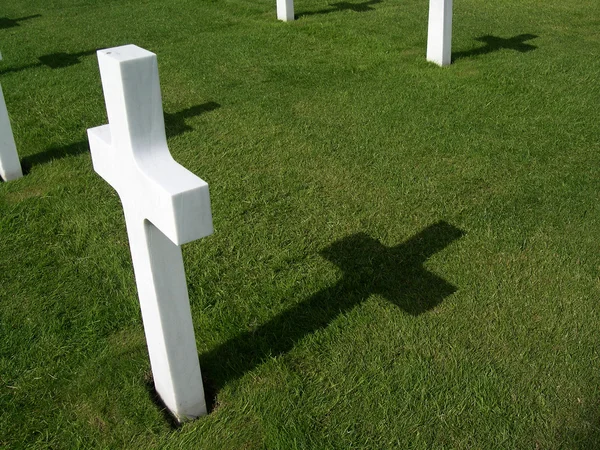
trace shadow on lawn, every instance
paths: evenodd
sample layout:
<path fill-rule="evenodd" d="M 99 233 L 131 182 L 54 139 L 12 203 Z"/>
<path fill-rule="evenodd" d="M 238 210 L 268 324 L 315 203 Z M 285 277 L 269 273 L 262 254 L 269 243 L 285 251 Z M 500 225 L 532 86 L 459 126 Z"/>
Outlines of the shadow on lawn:
<path fill-rule="evenodd" d="M 42 16 L 39 14 L 34 14 L 36 15 L 32 15 L 14 19 L 9 18 L 5 17 L 0 17 L 0 29 L 4 29 L 16 27 L 20 26 L 20 22 L 40 17 Z"/>
<path fill-rule="evenodd" d="M 80 63 L 80 57 L 89 56 L 95 54 L 97 50 L 89 50 L 76 53 L 68 53 L 60 52 L 41 56 L 38 58 L 39 62 L 17 67 L 0 70 L 0 75 L 8 73 L 17 72 L 35 68 L 39 68 L 44 66 L 55 69 L 70 67 Z"/>
<path fill-rule="evenodd" d="M 28 174 L 33 166 L 45 164 L 53 160 L 71 156 L 75 156 L 89 151 L 89 147 L 87 139 L 66 146 L 56 147 L 52 147 L 42 152 L 32 155 L 26 156 L 21 159 L 22 168 L 24 175 Z M 216 109 L 221 106 L 217 103 L 211 101 L 185 109 L 176 113 L 165 113 L 165 126 L 166 134 L 168 138 L 176 136 L 193 130 L 193 127 L 186 124 L 185 119 L 197 116 Z"/>
<path fill-rule="evenodd" d="M 33 166 L 44 164 L 56 159 L 58 159 L 70 156 L 74 156 L 88 151 L 88 145 L 87 141 L 80 141 L 69 145 L 60 147 L 52 147 L 42 152 L 32 155 L 26 156 L 21 159 L 22 170 L 24 175 L 28 174 Z"/>
<path fill-rule="evenodd" d="M 376 240 L 363 233 L 354 234 L 336 242 L 321 252 L 322 256 L 338 266 L 343 271 L 343 276 L 336 285 L 321 291 L 301 303 L 282 313 L 256 329 L 231 339 L 210 352 L 200 355 L 200 364 L 202 368 L 207 401 L 210 411 L 217 393 L 227 382 L 243 375 L 270 357 L 280 355 L 292 349 L 297 342 L 307 335 L 325 327 L 339 315 L 348 311 L 367 299 L 372 294 L 380 294 L 409 314 L 416 316 L 433 308 L 445 298 L 456 291 L 455 287 L 436 275 L 426 270 L 423 265 L 427 259 L 461 237 L 465 233 L 452 225 L 442 221 L 428 227 L 405 242 L 393 247 L 386 247 Z"/>
<path fill-rule="evenodd" d="M 523 34 L 506 39 L 488 35 L 479 37 L 474 40 L 484 42 L 485 46 L 467 51 L 457 52 L 452 53 L 452 60 L 454 61 L 459 59 L 488 54 L 505 49 L 514 50 L 523 53 L 531 51 L 536 49 L 536 46 L 525 43 L 527 41 L 538 37 L 537 35 L 529 34 Z"/>
<path fill-rule="evenodd" d="M 213 111 L 221 106 L 220 104 L 211 101 L 185 109 L 176 113 L 164 113 L 165 125 L 166 133 L 167 137 L 173 137 L 189 131 L 193 131 L 193 127 L 187 125 L 185 119 L 195 117 L 207 112 Z"/>
<path fill-rule="evenodd" d="M 296 18 L 307 16 L 318 15 L 344 11 L 348 10 L 356 12 L 363 12 L 372 11 L 376 10 L 370 6 L 376 4 L 383 2 L 380 0 L 370 0 L 362 3 L 341 2 L 330 4 L 331 8 L 321 10 L 317 11 L 300 13 L 296 15 Z"/>
<path fill-rule="evenodd" d="M 579 415 L 575 416 L 574 419 L 563 423 L 563 428 L 557 435 L 556 442 L 560 444 L 562 448 L 567 448 L 575 450 L 596 450 L 600 441 L 600 398 L 593 396 L 582 400 L 578 398 L 579 405 Z M 537 442 L 536 442 L 536 448 L 547 448 Z"/>

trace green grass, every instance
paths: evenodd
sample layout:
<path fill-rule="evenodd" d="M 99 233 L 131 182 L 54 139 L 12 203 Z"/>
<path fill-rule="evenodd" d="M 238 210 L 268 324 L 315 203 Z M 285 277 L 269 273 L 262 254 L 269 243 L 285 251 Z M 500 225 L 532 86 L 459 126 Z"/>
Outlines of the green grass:
<path fill-rule="evenodd" d="M 600 3 L 596 0 L 455 1 L 453 49 L 457 59 L 444 70 L 425 62 L 427 2 L 382 0 L 359 12 L 319 0 L 296 1 L 297 22 L 277 22 L 274 0 L 77 0 L 2 0 L 0 16 L 9 19 L 40 15 L 16 23 L 0 18 L 0 78 L 26 177 L 0 186 L 0 447 L 12 448 L 399 449 L 595 449 L 600 441 L 600 251 L 600 176 Z M 133 43 L 157 53 L 170 150 L 176 159 L 210 184 L 215 234 L 183 248 L 198 350 L 212 413 L 175 430 L 153 401 L 150 372 L 120 201 L 115 193 L 92 169 L 85 130 L 107 122 L 94 49 Z M 496 48 L 482 52 L 482 35 L 506 39 L 525 34 L 538 36 L 525 42 L 537 48 L 527 52 Z"/>

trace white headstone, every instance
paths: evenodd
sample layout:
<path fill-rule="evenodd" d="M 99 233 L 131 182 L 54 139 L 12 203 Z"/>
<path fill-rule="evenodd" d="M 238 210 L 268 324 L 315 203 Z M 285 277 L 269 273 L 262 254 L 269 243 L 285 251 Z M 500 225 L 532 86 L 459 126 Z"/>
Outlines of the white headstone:
<path fill-rule="evenodd" d="M 452 27 L 452 0 L 430 0 L 428 32 L 427 51 L 427 60 L 435 63 L 441 66 L 445 66 L 451 64 L 451 49 Z"/>
<path fill-rule="evenodd" d="M 14 138 L 1 86 L 0 84 L 0 176 L 4 181 L 8 181 L 20 178 L 23 176 Z M 3 58 L 0 53 L 0 60 Z"/>
<path fill-rule="evenodd" d="M 277 19 L 284 21 L 292 21 L 295 19 L 294 14 L 294 5 L 293 0 L 277 0 Z"/>
<path fill-rule="evenodd" d="M 109 124 L 87 130 L 94 168 L 118 193 L 123 206 L 148 349 L 156 391 L 175 417 L 181 421 L 207 414 L 180 245 L 210 235 L 213 231 L 208 184 L 174 161 L 167 148 L 156 55 L 133 44 L 97 52 Z"/>

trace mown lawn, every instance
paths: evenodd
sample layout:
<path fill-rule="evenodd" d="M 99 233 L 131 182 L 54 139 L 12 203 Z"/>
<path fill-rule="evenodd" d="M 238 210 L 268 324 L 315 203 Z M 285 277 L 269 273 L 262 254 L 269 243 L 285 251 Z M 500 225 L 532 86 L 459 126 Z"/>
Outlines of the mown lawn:
<path fill-rule="evenodd" d="M 274 0 L 3 0 L 0 9 L 0 78 L 26 177 L 0 185 L 0 448 L 364 449 L 596 449 L 600 444 L 600 172 L 600 3 L 596 0 L 456 0 L 454 7 L 453 65 L 443 69 L 426 62 L 427 1 L 352 1 L 296 0 L 297 22 L 277 22 Z M 95 50 L 131 43 L 153 51 L 158 57 L 169 146 L 175 158 L 210 184 L 215 234 L 183 247 L 198 350 L 211 414 L 176 429 L 155 401 L 121 205 L 115 191 L 93 171 L 85 132 L 107 122 Z"/>

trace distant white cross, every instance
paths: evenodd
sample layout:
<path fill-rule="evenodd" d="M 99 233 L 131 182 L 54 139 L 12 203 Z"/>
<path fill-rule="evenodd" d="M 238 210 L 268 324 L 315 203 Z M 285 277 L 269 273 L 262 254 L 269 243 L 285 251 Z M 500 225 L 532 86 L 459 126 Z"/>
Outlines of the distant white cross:
<path fill-rule="evenodd" d="M 276 0 L 277 6 L 277 19 L 284 21 L 292 21 L 295 19 L 294 14 L 294 4 L 293 0 Z"/>
<path fill-rule="evenodd" d="M 441 66 L 445 66 L 451 64 L 451 50 L 452 28 L 452 0 L 430 0 L 429 15 L 427 49 L 427 60 L 435 63 Z"/>
<path fill-rule="evenodd" d="M 0 178 L 6 181 L 17 179 L 23 176 L 14 138 L 1 86 L 0 84 Z M 0 60 L 3 58 L 0 52 Z"/>
<path fill-rule="evenodd" d="M 177 419 L 181 421 L 207 414 L 192 321 L 182 255 L 180 245 L 210 235 L 213 231 L 208 184 L 173 160 L 167 148 L 156 55 L 133 44 L 97 51 L 109 124 L 87 130 L 94 168 L 118 193 L 123 206 L 148 349 L 156 391 Z"/>

